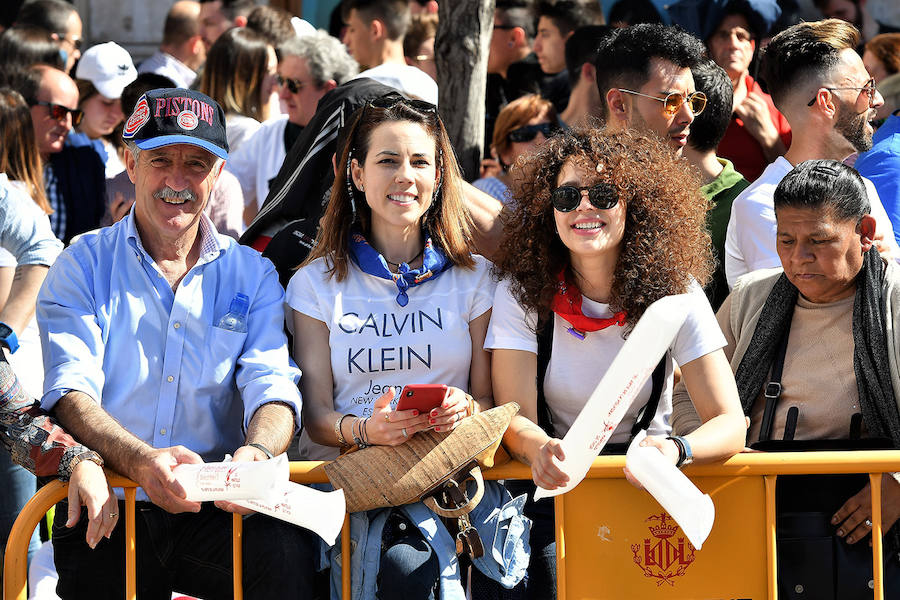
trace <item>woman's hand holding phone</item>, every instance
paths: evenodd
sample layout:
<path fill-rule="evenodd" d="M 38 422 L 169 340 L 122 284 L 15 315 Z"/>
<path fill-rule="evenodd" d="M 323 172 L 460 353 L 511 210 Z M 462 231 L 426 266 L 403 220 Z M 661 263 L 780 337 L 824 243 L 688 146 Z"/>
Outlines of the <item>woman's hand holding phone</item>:
<path fill-rule="evenodd" d="M 456 428 L 462 419 L 471 415 L 471 411 L 474 404 L 470 396 L 460 389 L 455 387 L 447 387 L 447 392 L 439 404 L 427 412 L 428 426 L 438 432 L 449 432 Z"/>
<path fill-rule="evenodd" d="M 391 389 L 375 400 L 371 417 L 364 419 L 365 423 L 354 424 L 354 435 L 357 435 L 358 427 L 365 427 L 365 441 L 372 445 L 400 445 L 416 432 L 430 429 L 427 413 L 423 414 L 418 409 L 392 410 L 391 405 L 395 392 Z"/>

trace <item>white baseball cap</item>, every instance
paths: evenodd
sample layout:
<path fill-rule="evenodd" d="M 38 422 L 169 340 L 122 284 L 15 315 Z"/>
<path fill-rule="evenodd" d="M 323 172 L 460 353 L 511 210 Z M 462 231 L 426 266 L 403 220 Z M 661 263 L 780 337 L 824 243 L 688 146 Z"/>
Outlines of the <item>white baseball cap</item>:
<path fill-rule="evenodd" d="M 112 41 L 93 46 L 83 53 L 76 69 L 76 78 L 90 81 L 101 95 L 113 99 L 119 99 L 124 88 L 136 79 L 137 73 L 131 57 L 127 50 Z"/>

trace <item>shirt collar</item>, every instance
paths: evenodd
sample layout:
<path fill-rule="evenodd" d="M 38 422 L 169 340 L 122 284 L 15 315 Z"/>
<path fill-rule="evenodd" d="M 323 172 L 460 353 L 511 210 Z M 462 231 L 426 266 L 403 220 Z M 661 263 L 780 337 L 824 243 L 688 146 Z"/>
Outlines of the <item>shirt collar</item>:
<path fill-rule="evenodd" d="M 701 186 L 701 192 L 705 197 L 710 198 L 714 196 L 723 190 L 731 187 L 743 179 L 743 176 L 735 170 L 731 161 L 717 156 L 718 161 L 724 168 L 717 177 L 709 183 Z"/>
<path fill-rule="evenodd" d="M 169 53 L 162 52 L 165 61 L 177 71 L 183 77 L 192 81 L 196 79 L 197 73 L 177 58 Z"/>
<path fill-rule="evenodd" d="M 201 248 L 197 264 L 203 264 L 213 260 L 222 254 L 225 250 L 218 240 L 218 234 L 212 222 L 204 211 L 200 216 L 199 229 Z M 143 246 L 139 233 L 136 228 L 135 211 L 135 205 L 132 205 L 130 212 L 124 219 L 126 230 L 126 238 L 138 254 L 143 254 L 153 263 L 152 258 Z"/>

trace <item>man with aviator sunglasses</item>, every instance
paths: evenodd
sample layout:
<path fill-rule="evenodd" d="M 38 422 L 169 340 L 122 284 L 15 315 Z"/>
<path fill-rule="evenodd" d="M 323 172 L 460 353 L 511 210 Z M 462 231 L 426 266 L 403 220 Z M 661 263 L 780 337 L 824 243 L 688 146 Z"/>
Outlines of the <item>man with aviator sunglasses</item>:
<path fill-rule="evenodd" d="M 701 61 L 705 50 L 702 42 L 679 28 L 653 24 L 641 24 L 617 30 L 601 40 L 594 63 L 598 90 L 601 96 L 603 116 L 608 126 L 613 132 L 631 128 L 652 132 L 665 139 L 676 154 L 680 155 L 686 143 L 694 117 L 702 112 L 706 105 L 706 97 L 695 89 L 690 69 Z"/>
<path fill-rule="evenodd" d="M 36 142 L 44 168 L 44 181 L 47 198 L 54 211 L 50 216 L 51 226 L 56 237 L 66 243 L 75 235 L 98 227 L 105 210 L 105 168 L 103 160 L 92 146 L 83 143 L 77 144 L 69 140 L 69 132 L 82 121 L 83 113 L 77 108 L 79 97 L 78 88 L 70 77 L 60 70 L 44 65 L 31 67 L 13 80 L 13 86 L 21 93 L 29 105 Z"/>

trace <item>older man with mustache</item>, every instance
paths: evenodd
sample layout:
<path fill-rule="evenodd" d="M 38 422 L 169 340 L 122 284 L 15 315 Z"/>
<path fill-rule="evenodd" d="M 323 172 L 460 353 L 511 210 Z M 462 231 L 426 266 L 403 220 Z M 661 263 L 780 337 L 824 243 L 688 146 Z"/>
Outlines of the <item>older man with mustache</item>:
<path fill-rule="evenodd" d="M 199 92 L 177 88 L 151 90 L 142 96 L 124 128 L 127 173 L 135 185 L 136 201 L 130 214 L 113 226 L 85 235 L 64 252 L 49 272 L 37 308 L 46 368 L 42 406 L 53 411 L 75 436 L 108 457 L 108 466 L 140 483 L 138 509 L 138 596 L 167 598 L 174 589 L 203 598 L 231 598 L 230 504 L 216 506 L 189 501 L 171 472 L 177 464 L 220 460 L 230 452 L 236 461 L 264 460 L 284 451 L 299 423 L 301 401 L 297 386 L 300 374 L 289 358 L 283 328 L 283 293 L 271 263 L 254 251 L 218 234 L 203 209 L 228 153 L 223 110 L 212 100 Z M 297 529 L 259 514 L 245 520 L 243 582 L 247 598 L 288 597 L 312 586 L 312 539 Z M 120 527 L 89 552 L 81 535 L 53 535 L 61 598 L 119 598 L 124 587 L 124 529 Z"/>

